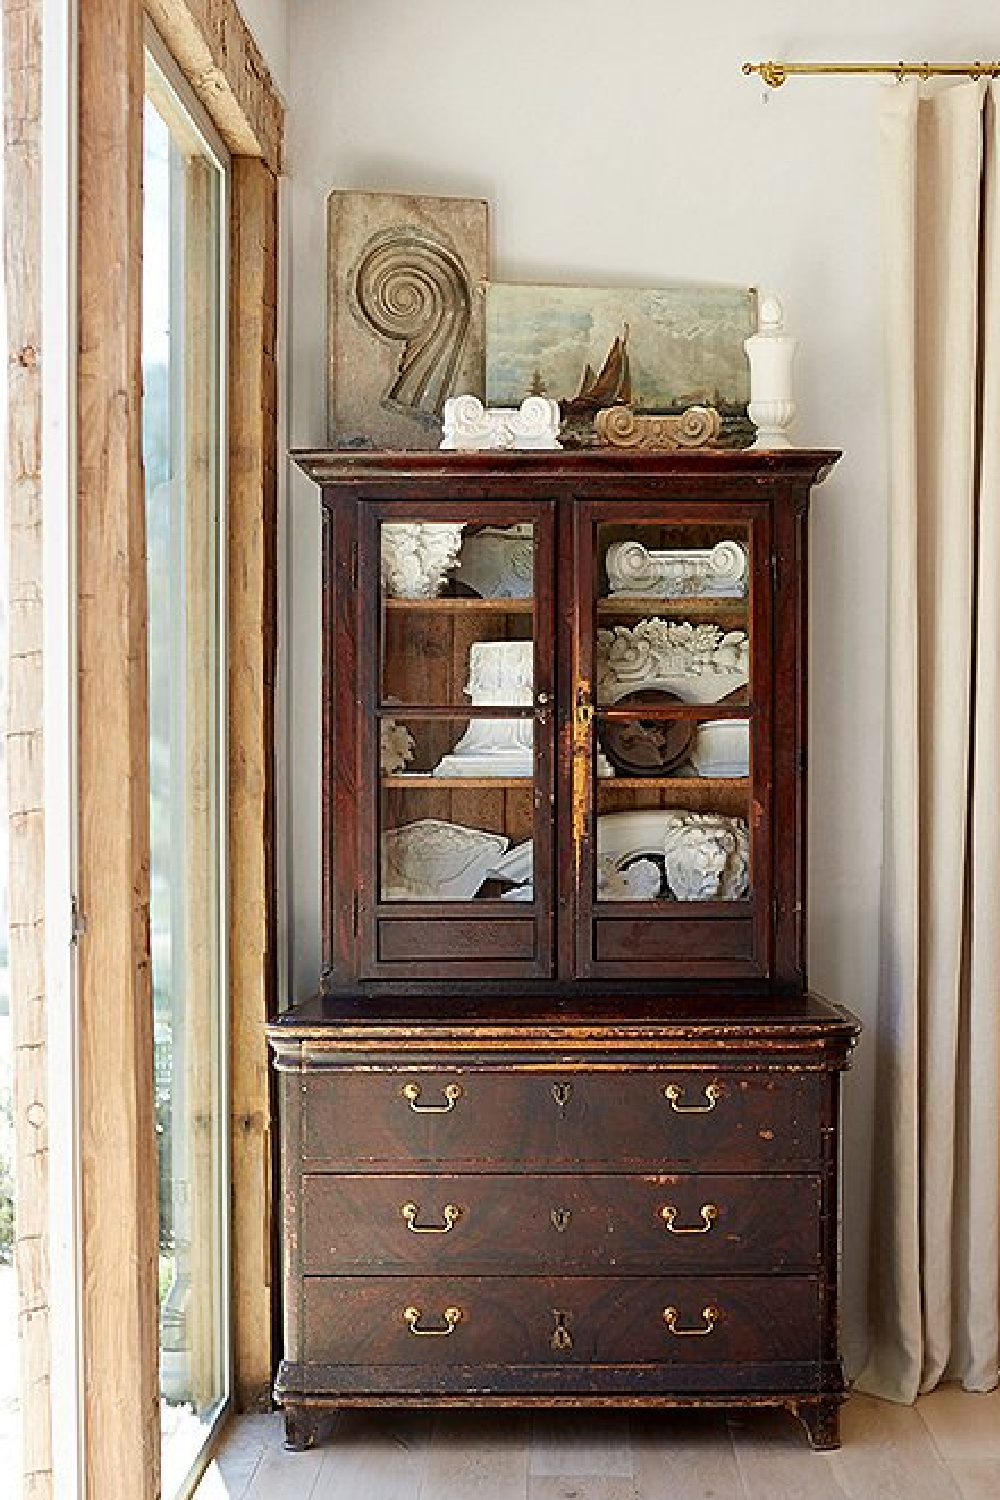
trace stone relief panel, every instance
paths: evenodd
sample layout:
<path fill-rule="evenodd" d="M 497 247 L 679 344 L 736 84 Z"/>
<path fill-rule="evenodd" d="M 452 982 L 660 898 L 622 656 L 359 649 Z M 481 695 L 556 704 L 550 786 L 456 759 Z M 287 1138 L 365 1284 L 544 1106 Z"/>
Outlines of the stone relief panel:
<path fill-rule="evenodd" d="M 439 446 L 445 400 L 457 393 L 482 393 L 485 381 L 484 288 L 488 270 L 488 205 L 481 200 L 335 191 L 328 198 L 328 440 L 336 447 L 428 449 Z"/>

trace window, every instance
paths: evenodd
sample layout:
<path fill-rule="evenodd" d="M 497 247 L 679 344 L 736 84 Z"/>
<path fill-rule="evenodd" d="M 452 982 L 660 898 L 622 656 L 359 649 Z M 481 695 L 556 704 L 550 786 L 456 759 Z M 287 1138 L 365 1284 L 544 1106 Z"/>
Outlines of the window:
<path fill-rule="evenodd" d="M 151 39 L 147 53 L 144 134 L 143 285 L 143 424 L 148 568 L 151 881 L 151 910 L 160 1222 L 160 1364 L 164 1497 L 177 1496 L 188 1488 L 213 1427 L 224 1411 L 230 1392 L 227 1261 L 228 1239 L 224 826 L 225 815 L 223 526 L 224 466 L 224 287 L 227 168 L 226 154 L 158 43 Z"/>

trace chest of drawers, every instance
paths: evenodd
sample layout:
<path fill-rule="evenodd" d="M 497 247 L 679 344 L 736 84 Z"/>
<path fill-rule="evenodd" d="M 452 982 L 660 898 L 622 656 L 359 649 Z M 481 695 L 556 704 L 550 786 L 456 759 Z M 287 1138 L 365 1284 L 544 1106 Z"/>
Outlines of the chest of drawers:
<path fill-rule="evenodd" d="M 439 1007 L 339 1004 L 332 1020 L 318 1000 L 270 1028 L 281 1090 L 285 1268 L 285 1357 L 276 1382 L 292 1447 L 313 1442 L 327 1413 L 348 1404 L 785 1405 L 799 1414 L 815 1447 L 835 1446 L 843 1380 L 838 1351 L 838 1086 L 856 1030 L 848 1015 L 811 998 L 790 1016 L 786 1000 L 772 1017 L 765 999 L 740 1013 L 721 1006 L 670 1021 L 645 1019 L 621 1001 L 564 1025 L 523 1002 L 510 1022 L 497 1002 L 488 1013 L 445 1024 Z"/>

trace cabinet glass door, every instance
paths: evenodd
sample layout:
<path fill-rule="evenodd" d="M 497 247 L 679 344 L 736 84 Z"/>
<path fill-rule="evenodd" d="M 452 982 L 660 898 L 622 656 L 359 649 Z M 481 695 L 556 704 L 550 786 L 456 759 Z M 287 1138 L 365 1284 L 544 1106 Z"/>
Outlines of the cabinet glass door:
<path fill-rule="evenodd" d="M 760 815 L 769 782 L 770 722 L 766 691 L 767 605 L 761 567 L 764 523 L 731 506 L 701 507 L 695 522 L 677 504 L 646 508 L 633 514 L 624 502 L 585 509 L 577 531 L 582 580 L 574 744 L 573 799 L 581 920 L 577 967 L 584 973 L 624 976 L 657 973 L 745 976 L 764 971 L 763 929 L 754 890 L 768 885 L 767 820 Z"/>
<path fill-rule="evenodd" d="M 376 830 L 373 974 L 420 974 L 425 963 L 437 978 L 474 973 L 487 962 L 497 977 L 547 975 L 551 969 L 551 805 L 554 693 L 551 519 L 545 507 L 480 503 L 474 519 L 437 507 L 385 506 L 375 519 L 374 554 L 378 561 L 377 616 L 371 642 L 376 657 L 370 752 L 377 761 L 377 797 L 372 812 Z"/>

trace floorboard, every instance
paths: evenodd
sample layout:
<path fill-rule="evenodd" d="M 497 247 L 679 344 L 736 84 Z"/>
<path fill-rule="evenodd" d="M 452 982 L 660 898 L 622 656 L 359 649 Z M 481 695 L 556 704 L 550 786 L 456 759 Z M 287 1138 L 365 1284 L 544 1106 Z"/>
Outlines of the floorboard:
<path fill-rule="evenodd" d="M 508 1412 L 494 1414 L 462 1411 L 439 1414 L 435 1423 L 418 1500 L 527 1500 L 530 1441 L 530 1419 L 527 1414 Z"/>
<path fill-rule="evenodd" d="M 592 1476 L 603 1475 L 631 1479 L 634 1469 L 628 1419 L 626 1413 L 580 1410 L 535 1413 L 532 1425 L 530 1472 L 533 1479 L 538 1478 L 583 1475 Z"/>
<path fill-rule="evenodd" d="M 730 1431 L 724 1413 L 704 1411 L 651 1412 L 634 1414 L 630 1422 L 632 1438 L 637 1496 L 642 1500 L 662 1496 L 674 1500 L 744 1500 L 745 1492 L 737 1465 Z"/>
<path fill-rule="evenodd" d="M 234 1419 L 195 1500 L 997 1500 L 1000 1495 L 1000 1393 L 976 1395 L 948 1386 L 907 1407 L 856 1394 L 844 1405 L 841 1449 L 828 1453 L 812 1452 L 800 1423 L 783 1411 L 564 1411 L 353 1411 L 343 1413 L 329 1442 L 304 1453 L 284 1452 L 281 1415 Z"/>

